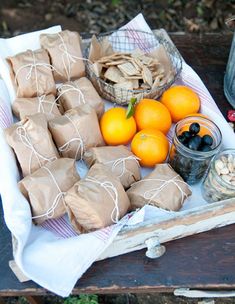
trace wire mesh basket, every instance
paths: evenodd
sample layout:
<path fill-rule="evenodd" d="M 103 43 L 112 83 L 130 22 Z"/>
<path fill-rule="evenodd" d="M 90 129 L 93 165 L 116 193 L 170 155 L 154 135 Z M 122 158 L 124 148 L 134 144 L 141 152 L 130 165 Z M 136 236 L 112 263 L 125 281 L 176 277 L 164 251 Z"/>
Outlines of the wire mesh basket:
<path fill-rule="evenodd" d="M 162 37 L 152 33 L 136 30 L 123 30 L 119 30 L 115 32 L 96 37 L 100 47 L 106 38 L 111 45 L 114 52 L 131 53 L 135 50 L 138 49 L 147 54 L 158 48 L 159 46 L 163 46 L 167 55 L 168 55 L 172 69 L 172 75 L 164 84 L 151 88 L 128 89 L 119 87 L 118 89 L 111 83 L 97 76 L 92 67 L 92 62 L 86 60 L 86 67 L 87 75 L 100 95 L 102 97 L 107 100 L 120 105 L 126 105 L 132 97 L 136 97 L 139 100 L 146 98 L 156 99 L 175 82 L 176 78 L 179 76 L 182 69 L 182 58 L 175 46 Z M 88 46 L 85 51 L 85 57 L 88 58 L 90 51 L 90 46 Z"/>

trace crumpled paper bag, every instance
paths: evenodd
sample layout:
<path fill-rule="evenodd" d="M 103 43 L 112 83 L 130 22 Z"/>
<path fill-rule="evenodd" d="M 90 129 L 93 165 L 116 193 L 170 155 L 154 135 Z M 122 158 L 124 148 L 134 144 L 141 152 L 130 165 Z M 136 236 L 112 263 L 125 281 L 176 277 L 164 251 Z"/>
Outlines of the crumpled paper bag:
<path fill-rule="evenodd" d="M 78 32 L 74 32 L 67 30 L 58 33 L 52 34 L 40 34 L 40 41 L 41 47 L 47 50 L 49 54 L 52 64 L 55 69 L 53 73 L 55 80 L 59 82 L 64 82 L 69 81 L 73 79 L 79 78 L 85 75 L 85 66 L 83 61 L 83 57 L 81 49 L 81 40 L 80 36 Z"/>
<path fill-rule="evenodd" d="M 8 57 L 7 60 L 10 66 L 11 70 L 11 77 L 16 89 L 16 93 L 17 97 L 27 97 L 27 98 L 51 94 L 56 95 L 56 88 L 48 55 L 46 51 L 42 49 L 39 49 L 34 51 L 30 50 L 23 52 L 11 57 Z"/>
<path fill-rule="evenodd" d="M 49 219 L 53 219 L 58 218 L 64 215 L 66 211 L 64 200 L 64 196 L 66 191 L 70 189 L 80 178 L 76 170 L 75 161 L 71 159 L 65 158 L 60 158 L 50 163 L 44 164 L 46 165 L 37 170 L 33 173 L 27 176 L 18 183 L 20 190 L 24 196 L 28 199 L 30 204 L 34 222 L 37 224 L 40 224 Z"/>
<path fill-rule="evenodd" d="M 130 152 L 126 146 L 121 145 L 117 146 L 93 147 L 86 151 L 83 158 L 89 168 L 96 163 L 102 164 L 109 168 L 114 175 L 120 179 L 120 181 L 125 189 L 129 188 L 131 184 L 141 179 L 140 178 L 140 168 L 138 160 L 131 151 Z"/>
<path fill-rule="evenodd" d="M 47 162 L 51 162 L 60 157 L 59 156 L 58 152 L 53 142 L 52 137 L 48 129 L 47 121 L 45 115 L 41 113 L 36 113 L 38 114 L 31 115 L 7 128 L 4 130 L 7 142 L 13 149 L 16 155 L 22 170 L 23 176 L 27 176 L 27 175 L 32 173 L 42 166 L 46 164 Z"/>
<path fill-rule="evenodd" d="M 68 215 L 73 226 L 78 232 L 82 233 L 96 230 L 97 229 L 103 228 L 118 222 L 129 210 L 130 204 L 128 197 L 123 187 L 118 179 L 112 174 L 108 168 L 101 164 L 94 164 L 88 172 L 85 178 L 76 183 L 65 195 L 65 199 Z"/>
<path fill-rule="evenodd" d="M 59 99 L 60 103 L 64 109 L 66 111 L 75 107 L 79 106 L 83 104 L 88 104 L 95 109 L 96 112 L 98 116 L 98 118 L 100 118 L 104 112 L 104 102 L 99 95 L 89 79 L 85 77 L 83 77 L 79 79 L 72 82 L 69 82 L 65 83 L 58 88 L 58 92 L 60 97 Z"/>
<path fill-rule="evenodd" d="M 60 116 L 61 114 L 55 101 L 55 96 L 51 94 L 49 95 L 43 95 L 39 97 L 29 98 L 17 98 L 14 102 L 12 106 L 13 114 L 21 120 L 25 118 L 26 116 L 31 115 L 38 113 L 44 113 L 47 119 L 48 120 L 52 119 L 57 116 Z"/>
<path fill-rule="evenodd" d="M 49 121 L 49 128 L 58 149 L 62 156 L 65 157 L 73 158 L 77 160 L 82 158 L 84 153 L 88 148 L 96 146 L 100 146 L 105 145 L 100 129 L 98 119 L 94 109 L 86 104 L 67 111 L 63 116 L 57 117 Z"/>
<path fill-rule="evenodd" d="M 150 173 L 143 179 L 131 185 L 130 189 L 127 192 L 129 198 L 131 203 L 131 208 L 134 209 L 140 208 L 147 204 L 148 204 L 172 211 L 178 211 L 182 206 L 185 199 L 192 194 L 192 193 L 189 187 L 177 173 L 173 170 L 169 164 L 159 164 L 155 166 L 154 170 Z"/>

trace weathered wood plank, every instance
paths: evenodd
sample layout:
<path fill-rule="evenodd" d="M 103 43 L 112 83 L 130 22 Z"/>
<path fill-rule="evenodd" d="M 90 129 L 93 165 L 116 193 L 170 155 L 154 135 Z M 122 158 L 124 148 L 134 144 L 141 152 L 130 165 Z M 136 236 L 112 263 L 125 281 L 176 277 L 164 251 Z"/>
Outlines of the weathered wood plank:
<path fill-rule="evenodd" d="M 160 244 L 168 241 L 185 237 L 191 235 L 210 230 L 216 227 L 220 227 L 235 223 L 235 199 L 231 199 L 226 201 L 214 203 L 209 205 L 205 208 L 204 206 L 182 212 L 172 219 L 154 223 L 154 220 L 149 221 L 149 223 L 141 224 L 123 229 L 110 246 L 102 255 L 99 259 L 104 259 L 133 251 L 142 249 L 147 247 L 145 241 L 153 237 L 158 237 Z"/>

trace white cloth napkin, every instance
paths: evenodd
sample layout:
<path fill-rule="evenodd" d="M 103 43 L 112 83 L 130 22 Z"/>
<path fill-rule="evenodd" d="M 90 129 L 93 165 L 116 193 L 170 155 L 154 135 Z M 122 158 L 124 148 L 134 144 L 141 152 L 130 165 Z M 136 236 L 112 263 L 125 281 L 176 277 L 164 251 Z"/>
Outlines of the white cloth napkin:
<path fill-rule="evenodd" d="M 9 74 L 9 70 L 5 60 L 6 56 L 13 55 L 28 48 L 35 49 L 39 47 L 39 36 L 41 32 L 54 33 L 60 31 L 61 27 L 54 27 L 43 31 L 35 32 L 8 39 L 0 39 L 0 66 L 1 76 L 4 81 L 0 80 L 0 89 L 1 93 L 0 106 L 0 146 L 1 154 L 0 163 L 1 167 L 0 174 L 0 191 L 2 198 L 5 220 L 9 229 L 14 236 L 17 242 L 17 246 L 14 257 L 17 264 L 25 275 L 43 287 L 61 296 L 68 296 L 71 292 L 76 282 L 91 265 L 112 242 L 120 230 L 125 225 L 131 225 L 154 218 L 157 219 L 167 218 L 173 214 L 159 209 L 148 205 L 132 217 L 126 216 L 117 224 L 95 232 L 79 236 L 76 235 L 67 221 L 66 217 L 53 221 L 47 221 L 43 226 L 36 226 L 32 224 L 30 208 L 28 203 L 18 189 L 17 182 L 19 178 L 18 170 L 13 152 L 6 142 L 3 133 L 3 129 L 12 124 L 13 119 L 10 106 L 14 99 L 15 95 Z M 202 102 L 202 112 L 214 118 L 224 134 L 224 146 L 231 147 L 231 139 L 234 135 L 232 131 L 220 113 L 211 96 L 196 73 L 185 63 L 183 63 L 182 77 L 179 81 L 191 87 L 199 94 Z M 141 14 L 128 23 L 126 27 L 151 31 Z M 83 168 L 78 164 L 79 170 L 83 171 Z"/>

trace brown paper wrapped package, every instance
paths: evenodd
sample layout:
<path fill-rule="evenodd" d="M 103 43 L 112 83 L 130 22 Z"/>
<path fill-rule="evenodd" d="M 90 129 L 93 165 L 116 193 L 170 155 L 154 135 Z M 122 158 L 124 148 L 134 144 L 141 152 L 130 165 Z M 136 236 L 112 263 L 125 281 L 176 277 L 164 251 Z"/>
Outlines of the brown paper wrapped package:
<path fill-rule="evenodd" d="M 82 106 L 72 109 L 68 111 L 62 116 L 55 118 L 49 122 L 49 128 L 58 149 L 63 157 L 67 157 L 71 158 L 80 159 L 88 148 L 95 146 L 100 146 L 104 145 L 104 143 L 99 126 L 98 119 L 94 109 L 93 109 L 88 105 L 82 105 Z"/>
<path fill-rule="evenodd" d="M 27 117 L 19 122 L 14 124 L 10 127 L 4 130 L 7 142 L 13 149 L 16 155 L 22 170 L 23 176 L 25 176 L 32 173 L 42 166 L 46 164 L 47 162 L 51 162 L 58 158 L 59 158 L 58 152 L 53 142 L 51 134 L 48 130 L 46 118 L 44 114 L 38 113 Z"/>
<path fill-rule="evenodd" d="M 82 59 L 83 57 L 81 49 L 81 40 L 80 35 L 76 32 L 67 30 L 54 34 L 40 34 L 40 41 L 41 47 L 47 50 L 51 59 L 52 64 L 55 69 L 53 73 L 56 81 L 63 82 L 70 81 L 68 80 L 79 78 L 85 75 L 85 67 L 84 63 Z"/>
<path fill-rule="evenodd" d="M 48 120 L 52 119 L 57 116 L 61 116 L 61 114 L 55 101 L 55 96 L 51 94 L 49 95 L 43 95 L 39 97 L 31 98 L 17 98 L 14 102 L 12 106 L 12 108 L 14 115 L 20 119 L 24 119 L 26 116 L 31 115 L 38 113 L 44 113 L 47 119 Z"/>
<path fill-rule="evenodd" d="M 29 200 L 33 217 L 36 224 L 40 224 L 49 219 L 62 217 L 66 212 L 64 201 L 64 193 L 72 187 L 80 178 L 76 171 L 75 165 L 75 161 L 71 159 L 65 158 L 61 158 L 47 164 L 36 171 L 32 174 L 26 177 L 18 183 L 20 190 L 25 197 Z"/>
<path fill-rule="evenodd" d="M 56 91 L 55 82 L 53 76 L 52 71 L 49 60 L 49 57 L 46 51 L 42 49 L 39 49 L 34 51 L 30 50 L 23 52 L 11 57 L 6 58 L 9 64 L 10 64 L 11 70 L 12 81 L 16 88 L 16 93 L 17 97 L 27 97 L 27 98 L 51 94 L 55 95 Z"/>
<path fill-rule="evenodd" d="M 112 174 L 108 168 L 100 164 L 94 164 L 88 172 L 85 178 L 76 183 L 65 195 L 65 202 L 67 207 L 67 211 L 72 224 L 75 229 L 80 232 L 87 232 L 106 227 L 115 223 L 126 214 L 130 206 L 130 203 L 127 195 L 119 180 Z"/>
<path fill-rule="evenodd" d="M 142 180 L 133 184 L 127 192 L 129 198 L 131 203 L 131 207 L 133 210 L 142 207 L 147 204 L 148 204 L 172 211 L 178 211 L 182 206 L 184 201 L 187 197 L 191 195 L 191 191 L 189 187 L 177 173 L 167 164 L 160 164 L 155 167 L 153 171 L 149 174 Z"/>
<path fill-rule="evenodd" d="M 113 174 L 120 179 L 120 181 L 125 189 L 129 188 L 131 184 L 139 180 L 140 178 L 140 169 L 138 161 L 131 151 L 126 147 L 122 145 L 113 147 L 112 146 L 98 147 L 93 147 L 86 151 L 83 158 L 88 166 L 89 167 L 96 163 L 100 163 L 103 164 L 112 171 Z"/>
<path fill-rule="evenodd" d="M 88 104 L 95 109 L 96 112 L 98 116 L 99 119 L 104 112 L 104 103 L 92 84 L 88 78 L 84 77 L 81 78 L 72 82 L 68 82 L 59 87 L 58 92 L 61 97 L 59 99 L 61 104 L 65 111 L 74 108 L 83 104 Z"/>

